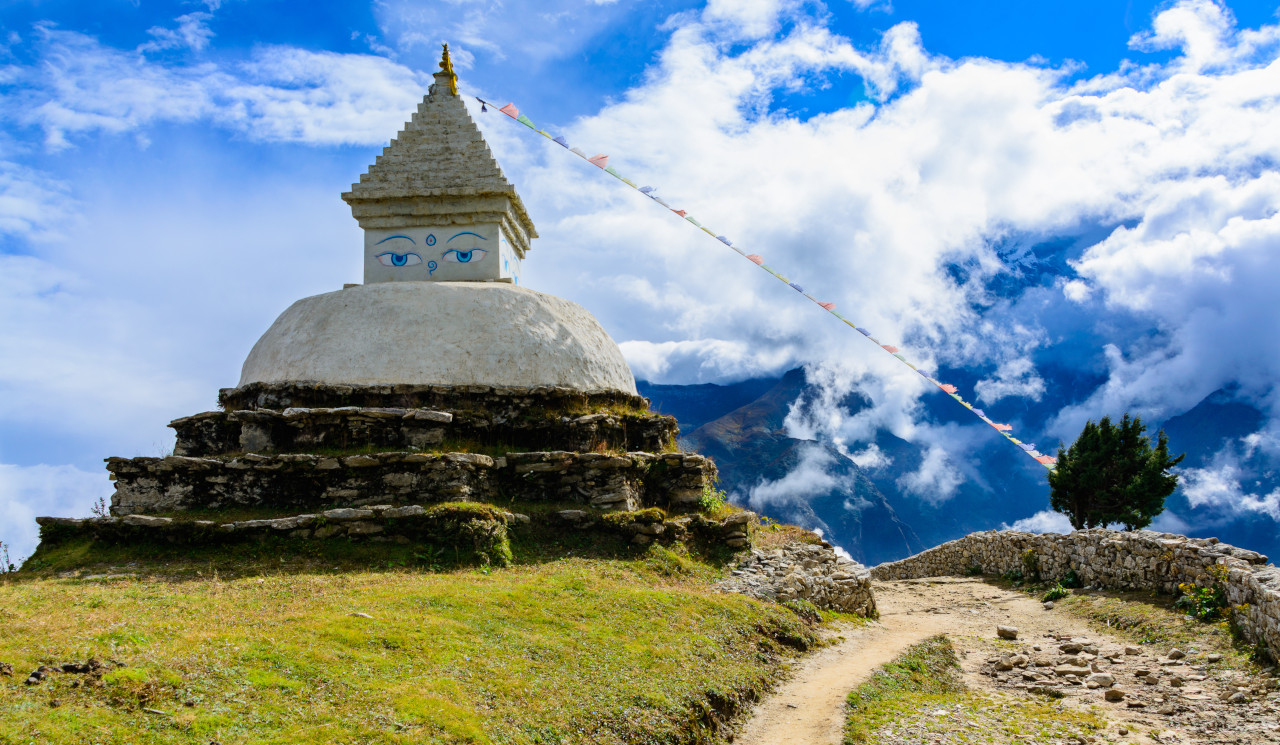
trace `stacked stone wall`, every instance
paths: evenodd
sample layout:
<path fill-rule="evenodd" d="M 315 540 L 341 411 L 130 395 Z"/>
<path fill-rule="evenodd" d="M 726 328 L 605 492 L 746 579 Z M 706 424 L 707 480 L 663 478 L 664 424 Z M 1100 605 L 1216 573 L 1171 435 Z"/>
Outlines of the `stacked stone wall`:
<path fill-rule="evenodd" d="M 177 432 L 175 455 L 200 457 L 239 452 L 306 452 L 321 449 L 374 448 L 383 450 L 432 449 L 449 439 L 483 447 L 499 446 L 512 450 L 568 450 L 586 452 L 609 450 L 662 452 L 675 442 L 679 432 L 674 417 L 655 414 L 616 414 L 606 412 L 572 416 L 547 413 L 537 417 L 529 413 L 514 421 L 493 414 L 418 408 L 351 407 L 260 409 L 206 412 L 175 420 L 168 425 Z"/>
<path fill-rule="evenodd" d="M 719 590 L 745 594 L 759 599 L 780 602 L 806 599 L 820 609 L 852 613 L 866 617 L 874 617 L 877 612 L 872 590 L 870 573 L 865 567 L 837 554 L 829 544 L 791 543 L 779 548 L 767 549 L 754 549 L 735 563 L 729 577 L 716 584 Z"/>
<path fill-rule="evenodd" d="M 333 457 L 304 454 L 249 454 L 227 458 L 166 457 L 162 458 L 108 458 L 107 466 L 117 486 L 110 505 L 112 515 L 168 513 L 177 511 L 246 508 L 313 510 L 328 507 L 353 507 L 374 504 L 429 504 L 458 501 L 507 503 L 513 501 L 559 502 L 585 505 L 602 510 L 636 510 L 654 506 L 679 511 L 694 508 L 704 488 L 715 482 L 716 466 L 704 456 L 676 453 L 656 455 L 639 451 L 619 456 L 555 451 L 511 454 L 496 458 L 476 453 L 445 453 L 387 452 Z"/>
<path fill-rule="evenodd" d="M 1037 571 L 1043 580 L 1059 581 L 1072 571 L 1082 584 L 1106 589 L 1150 591 L 1176 595 L 1182 582 L 1208 586 L 1218 580 L 1209 570 L 1226 575 L 1222 582 L 1229 604 L 1248 607 L 1239 618 L 1242 633 L 1252 643 L 1263 643 L 1273 657 L 1280 657 L 1280 569 L 1267 563 L 1267 557 L 1256 552 L 1221 543 L 1215 538 L 1201 539 L 1166 533 L 1094 529 L 1065 534 L 1035 534 L 1013 531 L 983 531 L 941 545 L 911 557 L 871 568 L 872 579 L 884 581 L 939 576 L 956 576 L 973 573 L 996 574 Z"/>
<path fill-rule="evenodd" d="M 225 411 L 264 409 L 359 407 L 370 408 L 422 408 L 439 410 L 484 412 L 496 418 L 511 421 L 527 415 L 539 415 L 546 411 L 584 414 L 613 409 L 624 409 L 640 412 L 648 411 L 649 401 L 643 397 L 618 391 L 583 391 L 569 388 L 551 387 L 517 388 L 474 385 L 343 385 L 293 381 L 274 383 L 255 382 L 236 388 L 220 389 L 219 404 Z"/>

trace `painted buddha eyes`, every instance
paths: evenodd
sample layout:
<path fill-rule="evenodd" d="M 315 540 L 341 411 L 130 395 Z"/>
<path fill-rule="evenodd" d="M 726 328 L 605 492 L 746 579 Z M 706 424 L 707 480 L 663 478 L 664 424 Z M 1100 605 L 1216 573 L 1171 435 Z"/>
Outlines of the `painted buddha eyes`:
<path fill-rule="evenodd" d="M 391 252 L 385 252 L 374 257 L 384 266 L 393 267 L 401 267 L 417 265 L 422 263 L 421 257 L 416 253 L 411 252 L 402 254 Z"/>
<path fill-rule="evenodd" d="M 475 248 L 466 251 L 455 249 L 448 250 L 442 256 L 442 260 L 446 262 L 467 263 L 480 260 L 487 254 L 487 250 L 479 248 Z"/>
<path fill-rule="evenodd" d="M 399 253 L 388 251 L 374 255 L 381 265 L 388 267 L 407 267 L 422 264 L 423 260 L 420 254 L 413 252 Z M 481 248 L 466 249 L 459 248 L 455 249 L 446 249 L 441 255 L 441 262 L 465 264 L 479 261 L 487 255 L 488 250 Z M 445 242 L 446 244 L 464 236 L 472 236 L 479 240 L 489 240 L 483 236 L 471 231 L 464 231 L 454 235 Z M 381 239 L 376 245 L 393 240 L 406 240 L 416 245 L 414 238 L 407 235 L 397 234 Z M 428 233 L 422 241 L 428 247 L 437 245 L 436 235 Z M 433 275 L 438 266 L 434 260 L 427 263 L 429 275 Z"/>

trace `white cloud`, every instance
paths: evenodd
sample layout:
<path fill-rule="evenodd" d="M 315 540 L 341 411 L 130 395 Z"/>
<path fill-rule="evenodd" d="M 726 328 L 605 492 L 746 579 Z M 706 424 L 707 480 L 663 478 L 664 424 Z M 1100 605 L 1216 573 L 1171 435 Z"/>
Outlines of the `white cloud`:
<path fill-rule="evenodd" d="M 139 52 L 113 49 L 84 34 L 41 25 L 36 27 L 39 65 L 9 68 L 16 92 L 0 97 L 12 118 L 43 130 L 47 147 L 55 151 L 72 146 L 76 138 L 99 133 L 137 133 L 157 124 L 206 120 L 255 140 L 323 145 L 384 143 L 407 119 L 430 81 L 429 77 L 378 56 L 309 51 L 285 46 L 258 46 L 244 63 L 222 67 L 212 63 L 168 64 L 151 60 Z"/>
<path fill-rule="evenodd" d="M 1280 521 L 1280 488 L 1266 493 L 1252 493 L 1241 483 L 1249 476 L 1240 466 L 1232 453 L 1225 452 L 1220 454 L 1211 465 L 1201 468 L 1186 468 L 1181 473 L 1181 491 L 1193 508 L 1205 508 L 1218 515 L 1234 515 L 1253 513 L 1269 516 L 1272 520 Z"/>
<path fill-rule="evenodd" d="M 0 235 L 7 234 L 34 241 L 47 241 L 58 237 L 66 222 L 74 217 L 74 204 L 67 184 L 53 179 L 46 174 L 13 162 L 0 160 Z"/>
<path fill-rule="evenodd" d="M 208 45 L 214 34 L 207 24 L 213 17 L 213 13 L 201 12 L 195 12 L 176 17 L 177 27 L 173 29 L 159 26 L 148 29 L 147 33 L 153 37 L 153 41 L 144 43 L 138 47 L 138 52 L 156 52 L 165 50 L 186 48 L 196 52 L 203 51 Z"/>
<path fill-rule="evenodd" d="M 476 55 L 498 60 L 517 59 L 536 65 L 547 61 L 571 57 L 599 35 L 626 19 L 635 4 L 605 0 L 473 0 L 466 2 L 451 0 L 384 0 L 373 4 L 373 12 L 383 35 L 393 47 L 404 53 L 426 47 L 428 57 L 438 54 L 441 43 L 448 43 L 458 69 L 470 68 Z"/>
<path fill-rule="evenodd" d="M 862 450 L 849 454 L 849 458 L 862 469 L 877 469 L 886 467 L 892 464 L 892 459 L 881 450 L 875 443 L 871 443 Z"/>
<path fill-rule="evenodd" d="M 943 448 L 932 444 L 926 451 L 924 458 L 917 469 L 898 478 L 896 483 L 907 493 L 912 494 L 930 503 L 937 503 L 945 501 L 955 494 L 956 489 L 965 479 L 964 473 L 949 457 Z"/>
<path fill-rule="evenodd" d="M 1011 524 L 1001 524 L 1001 530 L 1010 530 L 1037 533 L 1057 533 L 1064 534 L 1072 532 L 1073 528 L 1067 516 L 1057 512 L 1049 511 L 1040 511 L 1031 516 L 1018 520 Z"/>
<path fill-rule="evenodd" d="M 764 511 L 808 502 L 814 496 L 830 492 L 839 482 L 828 470 L 834 463 L 833 456 L 821 447 L 814 446 L 802 449 L 800 460 L 796 467 L 782 478 L 777 480 L 763 480 L 749 490 L 748 503 L 753 510 Z"/>
<path fill-rule="evenodd" d="M 1045 392 L 1044 382 L 1037 373 L 1031 358 L 1019 357 L 1007 361 L 999 366 L 992 377 L 978 381 L 974 387 L 978 400 L 988 403 L 995 403 L 1007 397 L 1015 397 L 1038 401 Z"/>
<path fill-rule="evenodd" d="M 105 471 L 90 473 L 68 465 L 47 465 L 21 466 L 0 463 L 0 541 L 8 545 L 11 561 L 19 563 L 33 552 L 38 542 L 38 527 L 33 519 L 38 516 L 88 516 L 99 498 L 109 501 L 113 489 Z"/>

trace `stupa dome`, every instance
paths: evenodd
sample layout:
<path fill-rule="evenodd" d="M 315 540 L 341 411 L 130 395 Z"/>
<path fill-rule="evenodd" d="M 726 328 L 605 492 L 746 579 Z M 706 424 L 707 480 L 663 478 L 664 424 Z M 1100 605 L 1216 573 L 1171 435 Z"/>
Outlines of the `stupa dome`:
<path fill-rule="evenodd" d="M 384 282 L 358 286 L 298 300 L 281 315 L 254 346 L 244 364 L 240 384 L 303 381 L 351 385 L 422 384 L 521 387 L 557 386 L 586 391 L 619 391 L 635 395 L 635 380 L 617 345 L 589 312 L 571 301 L 510 284 L 495 282 Z"/>

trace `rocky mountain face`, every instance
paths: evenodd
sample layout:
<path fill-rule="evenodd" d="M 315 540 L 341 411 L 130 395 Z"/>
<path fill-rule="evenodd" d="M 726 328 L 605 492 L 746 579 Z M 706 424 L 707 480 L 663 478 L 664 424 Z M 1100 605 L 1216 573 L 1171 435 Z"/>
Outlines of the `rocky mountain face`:
<path fill-rule="evenodd" d="M 776 519 L 823 531 L 827 538 L 867 565 L 895 560 L 976 531 L 996 529 L 1048 509 L 1048 488 L 1042 468 L 997 438 L 989 438 L 942 464 L 930 468 L 928 448 L 880 430 L 870 442 L 847 443 L 846 453 L 873 450 L 879 455 L 859 466 L 832 443 L 789 437 L 784 422 L 791 408 L 813 392 L 802 370 L 796 369 L 777 379 L 755 379 L 727 385 L 654 385 L 638 380 L 639 392 L 652 400 L 654 409 L 679 419 L 682 445 L 714 458 L 720 470 L 721 487 L 737 502 Z M 1273 474 L 1241 445 L 1262 419 L 1259 411 L 1221 390 L 1183 414 L 1148 428 L 1152 433 L 1163 426 L 1177 452 L 1187 452 L 1182 487 L 1167 500 L 1164 528 L 1197 537 L 1213 537 L 1273 555 L 1280 553 L 1280 525 L 1263 510 L 1243 510 L 1225 494 L 1209 500 L 1202 491 L 1188 494 L 1186 469 L 1221 467 L 1224 457 L 1261 477 L 1256 486 L 1264 494 L 1280 486 Z M 922 415 L 937 422 L 955 420 L 954 403 L 939 396 L 924 399 Z M 856 392 L 838 404 L 850 416 L 871 404 Z M 939 490 L 912 480 L 912 475 L 928 472 L 948 489 Z M 1043 442 L 1045 453 L 1055 449 Z"/>
<path fill-rule="evenodd" d="M 701 423 L 682 437 L 682 444 L 715 459 L 721 471 L 721 487 L 740 502 L 772 518 L 820 531 L 862 563 L 874 564 L 910 555 L 926 547 L 912 527 L 902 520 L 881 491 L 859 467 L 828 443 L 789 437 L 784 428 L 785 415 L 806 385 L 802 370 L 793 370 L 766 388 L 759 380 L 733 386 L 700 385 L 692 396 L 678 390 L 682 386 L 640 386 L 642 395 L 649 397 L 660 412 L 675 415 L 685 428 L 688 422 Z M 763 394 L 702 423 L 708 417 L 745 399 L 747 395 L 763 388 Z"/>

